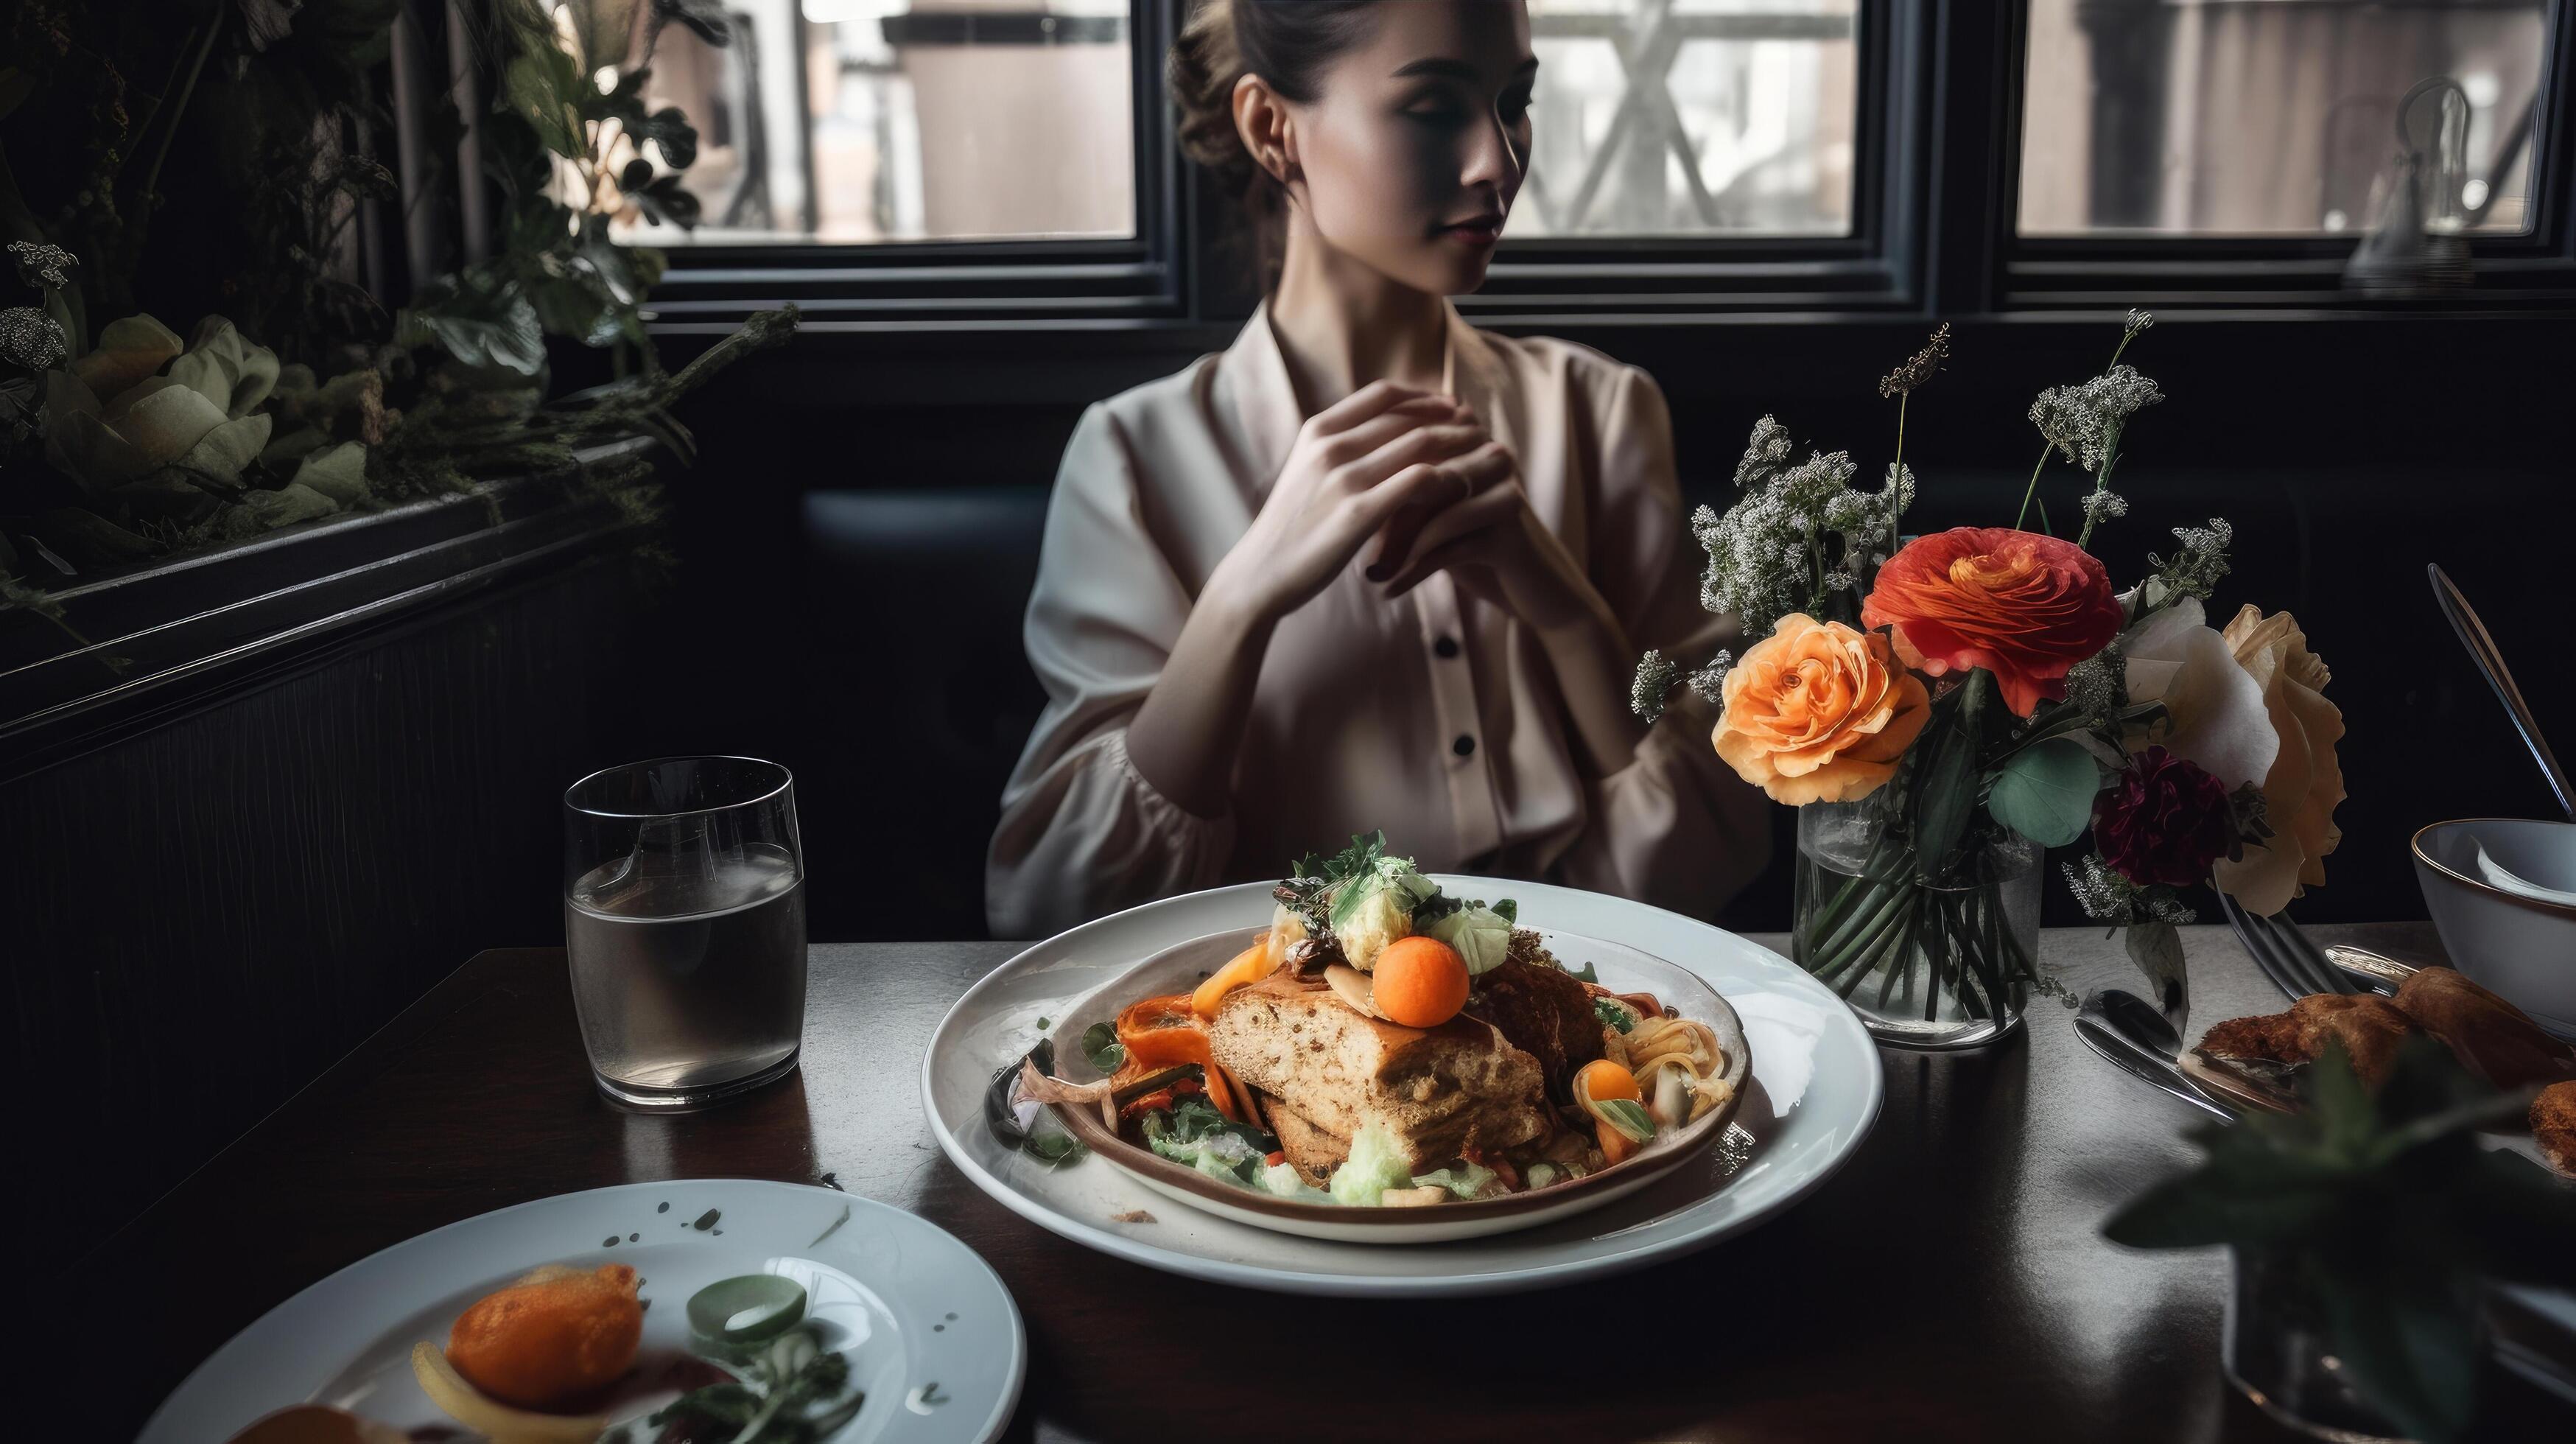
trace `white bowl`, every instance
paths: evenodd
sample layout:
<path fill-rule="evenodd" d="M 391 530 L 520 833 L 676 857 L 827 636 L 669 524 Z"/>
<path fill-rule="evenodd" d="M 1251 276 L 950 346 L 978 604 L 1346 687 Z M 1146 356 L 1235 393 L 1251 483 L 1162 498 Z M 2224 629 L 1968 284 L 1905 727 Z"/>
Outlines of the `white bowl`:
<path fill-rule="evenodd" d="M 2546 1029 L 2561 1036 L 2576 1037 L 2576 906 L 2530 896 L 2495 885 L 2478 865 L 2477 850 L 2515 876 L 2541 888 L 2576 893 L 2576 824 L 2530 820 L 2466 819 L 2428 825 L 2413 837 L 2411 850 L 2421 889 L 2450 959 L 2463 974 L 2524 1010 Z"/>

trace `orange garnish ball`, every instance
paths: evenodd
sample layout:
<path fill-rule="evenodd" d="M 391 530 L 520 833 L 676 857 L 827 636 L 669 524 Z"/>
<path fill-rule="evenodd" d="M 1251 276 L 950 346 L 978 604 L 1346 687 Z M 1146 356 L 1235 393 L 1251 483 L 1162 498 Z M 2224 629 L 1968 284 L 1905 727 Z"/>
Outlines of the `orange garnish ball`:
<path fill-rule="evenodd" d="M 640 1343 L 642 1316 L 636 1269 L 625 1265 L 605 1265 L 593 1273 L 567 1273 L 506 1287 L 477 1301 L 454 1323 L 447 1353 L 457 1372 L 483 1393 L 501 1403 L 540 1410 L 569 1401 L 613 1382 L 633 1364 Z"/>
<path fill-rule="evenodd" d="M 1455 949 L 1435 939 L 1415 935 L 1387 945 L 1378 955 L 1372 974 L 1374 1005 L 1391 1021 L 1414 1028 L 1433 1028 L 1457 1015 L 1468 998 L 1470 977 L 1463 959 Z"/>
<path fill-rule="evenodd" d="M 1589 1063 L 1575 1075 L 1574 1088 L 1577 1096 L 1600 1100 L 1622 1099 L 1642 1101 L 1641 1090 L 1632 1073 L 1625 1067 L 1608 1059 L 1600 1059 Z"/>

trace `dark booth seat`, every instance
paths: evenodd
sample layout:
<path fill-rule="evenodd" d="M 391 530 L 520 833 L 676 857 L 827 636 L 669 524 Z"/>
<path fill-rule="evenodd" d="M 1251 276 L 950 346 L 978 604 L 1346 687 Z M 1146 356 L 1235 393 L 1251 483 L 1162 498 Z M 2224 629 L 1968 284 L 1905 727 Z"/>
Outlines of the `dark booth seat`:
<path fill-rule="evenodd" d="M 798 792 L 810 875 L 809 930 L 816 941 L 984 937 L 983 857 L 998 814 L 1000 793 L 1045 700 L 1021 644 L 1021 621 L 1036 573 L 1048 493 L 1046 487 L 947 487 L 931 490 L 817 491 L 804 495 L 801 511 L 801 614 L 812 622 L 815 649 L 802 675 L 805 740 Z"/>

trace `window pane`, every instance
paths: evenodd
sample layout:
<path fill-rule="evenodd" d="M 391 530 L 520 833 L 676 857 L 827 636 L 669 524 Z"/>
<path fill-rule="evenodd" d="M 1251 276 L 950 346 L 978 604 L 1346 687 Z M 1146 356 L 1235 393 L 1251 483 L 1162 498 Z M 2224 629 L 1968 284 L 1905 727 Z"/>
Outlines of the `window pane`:
<path fill-rule="evenodd" d="M 1136 234 L 1130 0 L 722 0 L 737 32 L 733 47 L 715 50 L 678 25 L 664 30 L 647 89 L 649 105 L 681 107 L 702 134 L 701 155 L 686 180 L 703 201 L 703 222 L 690 237 L 637 221 L 627 231 L 660 245 L 789 241 L 851 243 L 959 239 L 1131 237 Z"/>
<path fill-rule="evenodd" d="M 1529 0 L 1533 44 L 1541 62 L 1534 100 L 1532 172 L 1508 227 L 1512 238 L 1578 235 L 1842 235 L 1850 231 L 1856 90 L 1855 0 Z"/>
<path fill-rule="evenodd" d="M 2375 226 L 2394 180 L 2398 103 L 2418 82 L 2447 76 L 2458 91 L 2433 93 L 2412 109 L 2411 148 L 2425 151 L 2430 225 L 2487 232 L 2525 232 L 2536 97 L 2545 66 L 2548 0 L 2457 5 L 2261 0 L 2033 0 L 2030 9 L 2019 231 L 2026 236 L 2124 232 L 2233 235 L 2362 233 Z"/>

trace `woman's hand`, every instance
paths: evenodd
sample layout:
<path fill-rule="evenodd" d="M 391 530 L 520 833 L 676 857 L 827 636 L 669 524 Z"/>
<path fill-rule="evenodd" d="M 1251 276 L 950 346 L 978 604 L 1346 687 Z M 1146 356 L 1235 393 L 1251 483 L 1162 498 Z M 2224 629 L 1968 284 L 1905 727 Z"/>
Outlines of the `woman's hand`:
<path fill-rule="evenodd" d="M 1611 611 L 1580 564 L 1528 505 L 1513 462 L 1511 475 L 1424 519 L 1410 532 L 1392 528 L 1367 572 L 1369 580 L 1385 582 L 1388 597 L 1400 597 L 1436 572 L 1448 571 L 1466 591 L 1506 610 L 1540 633 L 1608 624 L 1616 631 Z"/>
<path fill-rule="evenodd" d="M 1390 599 L 1405 594 L 1435 572 L 1447 571 L 1467 593 L 1502 609 L 1532 630 L 1548 658 L 1594 776 L 1606 776 L 1630 764 L 1644 730 L 1627 703 L 1627 671 L 1633 651 L 1616 614 L 1592 583 L 1584 567 L 1529 506 L 1514 463 L 1510 474 L 1411 526 L 1410 513 L 1391 528 L 1367 572 L 1372 581 L 1385 581 Z"/>
<path fill-rule="evenodd" d="M 1247 619 L 1274 623 L 1318 595 L 1370 539 L 1402 514 L 1419 524 L 1482 488 L 1508 479 L 1515 463 L 1465 407 L 1448 398 L 1378 381 L 1305 421 L 1274 486 L 1247 532 L 1211 575 L 1200 601 L 1239 610 Z"/>

